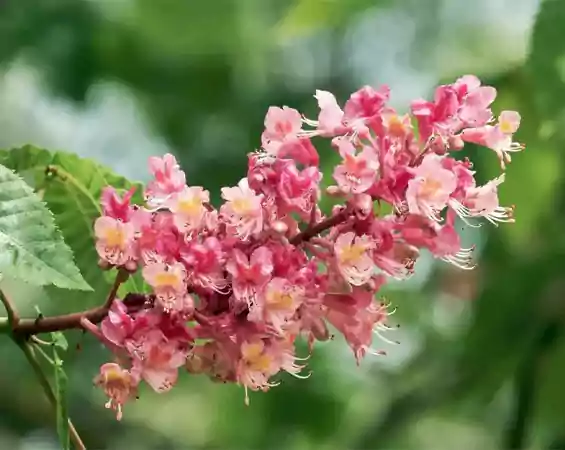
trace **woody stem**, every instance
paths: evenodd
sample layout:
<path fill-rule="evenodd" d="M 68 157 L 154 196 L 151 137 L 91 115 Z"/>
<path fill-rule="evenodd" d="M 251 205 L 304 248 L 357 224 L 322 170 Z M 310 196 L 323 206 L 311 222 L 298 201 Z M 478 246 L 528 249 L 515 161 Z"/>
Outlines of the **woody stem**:
<path fill-rule="evenodd" d="M 8 317 L 0 317 L 0 332 L 11 333 L 16 336 L 25 338 L 32 335 L 57 331 L 63 331 L 73 329 L 82 329 L 81 320 L 83 317 L 94 323 L 100 323 L 106 316 L 121 284 L 126 280 L 128 276 L 127 272 L 120 271 L 117 276 L 111 289 L 103 305 L 85 311 L 49 317 L 45 317 L 41 316 L 34 319 L 20 319 L 15 312 L 13 305 L 4 294 L 0 297 L 8 312 Z M 125 306 L 130 306 L 135 309 L 141 307 L 147 300 L 147 296 L 139 294 L 128 294 L 124 299 Z M 12 322 L 11 317 L 18 318 Z"/>
<path fill-rule="evenodd" d="M 312 226 L 310 226 L 290 239 L 290 243 L 295 246 L 299 245 L 303 242 L 307 241 L 321 233 L 326 230 L 343 222 L 348 218 L 350 214 L 350 210 L 344 208 L 344 210 Z"/>

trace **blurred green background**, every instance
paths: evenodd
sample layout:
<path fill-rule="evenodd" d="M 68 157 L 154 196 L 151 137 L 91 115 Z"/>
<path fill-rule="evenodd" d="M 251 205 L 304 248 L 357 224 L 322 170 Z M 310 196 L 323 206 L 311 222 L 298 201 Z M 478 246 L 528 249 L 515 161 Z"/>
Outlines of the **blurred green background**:
<path fill-rule="evenodd" d="M 405 111 L 411 98 L 430 96 L 434 86 L 472 72 L 500 90 L 495 109 L 519 109 L 524 120 L 516 139 L 528 147 L 514 159 L 501 193 L 503 204 L 516 204 L 517 224 L 469 230 L 464 239 L 478 244 L 479 268 L 467 273 L 423 257 L 413 280 L 387 286 L 386 295 L 398 309 L 394 318 L 402 327 L 389 338 L 401 341 L 401 345 L 376 344 L 389 352 L 385 358 L 368 358 L 359 368 L 342 340 L 320 344 L 310 362 L 314 374 L 307 381 L 284 377 L 282 385 L 265 394 L 253 394 L 250 407 L 244 407 L 242 388 L 214 384 L 203 378 L 185 375 L 172 393 L 161 395 L 143 390 L 140 400 L 127 406 L 123 423 L 116 423 L 113 414 L 103 408 L 104 396 L 92 387 L 91 379 L 110 355 L 92 339 L 73 332 L 68 339 L 83 346 L 78 352 L 73 344 L 65 357 L 70 382 L 71 414 L 89 449 L 433 449 L 565 449 L 565 177 L 565 0 L 0 0 L 0 149 L 28 143 L 95 158 L 129 179 L 147 180 L 146 157 L 172 151 L 180 160 L 191 185 L 205 185 L 217 199 L 220 186 L 235 184 L 244 174 L 247 153 L 259 146 L 265 112 L 269 105 L 290 105 L 312 116 L 316 109 L 314 89 L 332 90 L 341 101 L 363 84 L 392 86 L 392 105 Z M 21 354 L 9 343 L 0 342 L 0 449 L 58 449 L 52 415 Z M 22 310 L 31 314 L 37 302 L 45 313 L 81 310 L 80 298 L 44 300 L 43 292 L 19 285 L 11 287 Z M 499 171 L 496 155 L 485 149 L 468 149 L 483 183 Z M 321 150 L 328 180 L 333 155 Z"/>

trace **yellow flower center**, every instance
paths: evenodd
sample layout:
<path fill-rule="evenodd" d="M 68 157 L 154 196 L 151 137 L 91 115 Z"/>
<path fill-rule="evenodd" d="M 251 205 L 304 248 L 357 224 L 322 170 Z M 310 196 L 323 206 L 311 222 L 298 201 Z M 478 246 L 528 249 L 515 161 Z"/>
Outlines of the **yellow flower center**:
<path fill-rule="evenodd" d="M 177 205 L 177 211 L 181 214 L 192 216 L 196 216 L 201 212 L 202 204 L 201 200 L 195 197 L 190 199 L 180 200 Z"/>
<path fill-rule="evenodd" d="M 293 304 L 293 297 L 290 293 L 283 291 L 278 290 L 276 291 L 268 291 L 266 298 L 267 302 L 271 308 L 284 310 L 291 309 Z"/>
<path fill-rule="evenodd" d="M 365 254 L 366 248 L 364 245 L 354 244 L 342 250 L 339 256 L 340 262 L 344 264 L 349 264 L 353 263 L 358 260 Z"/>
<path fill-rule="evenodd" d="M 231 202 L 232 208 L 235 213 L 241 215 L 245 215 L 249 213 L 252 208 L 251 201 L 247 198 L 237 198 Z"/>
<path fill-rule="evenodd" d="M 106 231 L 104 238 L 108 247 L 117 247 L 121 248 L 125 247 L 126 236 L 122 228 L 117 226 L 111 228 Z"/>
<path fill-rule="evenodd" d="M 272 358 L 268 354 L 264 353 L 264 346 L 263 342 L 256 342 L 258 343 L 246 344 L 242 345 L 242 355 L 248 368 L 253 371 L 263 372 L 267 372 L 272 363 Z"/>
<path fill-rule="evenodd" d="M 403 123 L 398 116 L 399 115 L 392 115 L 388 120 L 388 130 L 391 135 L 399 136 L 404 135 L 405 131 L 405 128 Z"/>
<path fill-rule="evenodd" d="M 176 273 L 172 272 L 161 272 L 155 276 L 154 284 L 154 288 L 166 287 L 173 286 L 179 282 L 179 277 Z"/>
<path fill-rule="evenodd" d="M 442 184 L 438 181 L 434 179 L 427 178 L 422 184 L 421 188 L 420 193 L 421 196 L 427 198 L 434 196 L 437 192 L 437 191 L 441 189 Z"/>
<path fill-rule="evenodd" d="M 506 120 L 503 120 L 499 122 L 499 128 L 502 133 L 507 134 L 512 134 L 514 131 L 514 127 L 512 123 L 510 121 Z"/>

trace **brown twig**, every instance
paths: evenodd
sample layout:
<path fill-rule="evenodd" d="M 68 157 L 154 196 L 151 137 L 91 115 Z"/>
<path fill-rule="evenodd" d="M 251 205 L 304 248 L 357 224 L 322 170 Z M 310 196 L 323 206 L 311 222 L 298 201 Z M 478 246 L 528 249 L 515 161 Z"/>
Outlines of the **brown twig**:
<path fill-rule="evenodd" d="M 4 291 L 0 291 L 0 297 L 3 304 L 6 310 L 9 322 L 12 328 L 16 328 L 20 320 L 19 315 L 15 306 L 11 299 Z"/>
<path fill-rule="evenodd" d="M 322 221 L 315 225 L 311 226 L 307 228 L 303 231 L 299 233 L 288 241 L 293 245 L 298 245 L 308 240 L 326 230 L 345 221 L 348 217 L 350 215 L 350 211 L 348 209 L 344 209 L 344 210 Z"/>
<path fill-rule="evenodd" d="M 35 319 L 20 319 L 19 323 L 12 330 L 14 334 L 21 336 L 29 336 L 42 333 L 75 329 L 82 329 L 81 320 L 83 317 L 96 324 L 99 323 L 106 317 L 111 304 L 111 302 L 98 307 L 88 310 L 70 314 L 47 317 L 42 317 Z M 148 301 L 148 296 L 141 294 L 132 293 L 126 295 L 123 301 L 129 309 L 136 310 L 143 306 Z"/>
<path fill-rule="evenodd" d="M 120 286 L 128 279 L 129 273 L 123 269 L 119 269 L 111 289 L 107 297 L 103 307 L 110 308 L 116 296 Z"/>

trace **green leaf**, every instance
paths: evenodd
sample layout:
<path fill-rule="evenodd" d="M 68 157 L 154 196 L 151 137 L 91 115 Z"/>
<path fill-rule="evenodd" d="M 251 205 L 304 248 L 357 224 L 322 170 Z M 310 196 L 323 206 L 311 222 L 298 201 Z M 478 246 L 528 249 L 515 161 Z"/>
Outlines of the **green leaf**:
<path fill-rule="evenodd" d="M 139 203 L 142 199 L 142 184 L 131 182 L 92 160 L 83 158 L 71 153 L 63 152 L 52 152 L 31 146 L 25 146 L 14 150 L 0 150 L 0 162 L 19 172 L 30 174 L 36 189 L 41 192 L 45 201 L 55 216 L 56 222 L 63 234 L 65 240 L 74 252 L 77 264 L 88 283 L 95 289 L 93 293 L 74 296 L 73 300 L 80 299 L 81 304 L 99 304 L 110 290 L 112 282 L 97 265 L 99 259 L 96 251 L 93 226 L 94 221 L 103 213 L 99 202 L 103 188 L 110 185 L 119 190 L 128 190 L 133 186 L 137 187 L 134 201 Z M 122 288 L 121 293 L 142 291 L 139 274 L 130 278 Z M 61 291 L 50 292 L 50 296 L 66 296 Z"/>
<path fill-rule="evenodd" d="M 44 286 L 52 284 L 61 288 L 69 289 L 92 290 L 80 273 L 73 260 L 73 255 L 56 226 L 53 216 L 47 207 L 26 183 L 23 179 L 4 166 L 0 166 L 0 272 L 9 276 L 20 279 L 34 285 Z"/>
<path fill-rule="evenodd" d="M 54 347 L 53 350 L 54 372 L 55 391 L 56 403 L 56 415 L 57 431 L 60 443 L 64 450 L 70 450 L 70 443 L 69 422 L 67 400 L 67 377 L 63 368 L 63 362 Z M 57 338 L 53 332 L 52 334 L 52 339 L 56 346 Z"/>
<path fill-rule="evenodd" d="M 284 18 L 279 25 L 277 32 L 281 38 L 310 34 L 320 29 L 337 26 L 349 21 L 360 13 L 383 4 L 384 0 L 379 1 L 373 0 L 296 0 L 289 9 Z"/>

